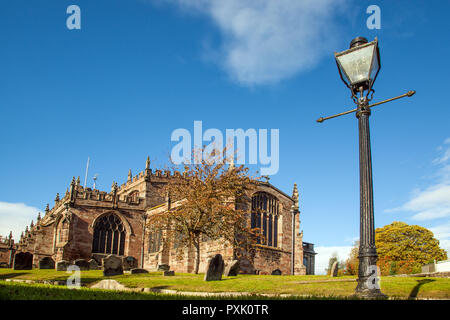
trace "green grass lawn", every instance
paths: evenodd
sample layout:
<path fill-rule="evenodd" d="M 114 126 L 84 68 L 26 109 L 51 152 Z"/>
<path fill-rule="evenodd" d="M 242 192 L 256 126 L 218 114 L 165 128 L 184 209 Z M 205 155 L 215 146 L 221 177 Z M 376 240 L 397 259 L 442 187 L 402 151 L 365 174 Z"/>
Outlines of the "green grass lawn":
<path fill-rule="evenodd" d="M 179 299 L 190 299 L 188 297 L 150 293 L 127 292 L 121 291 L 115 291 L 83 288 L 77 289 L 69 289 L 63 286 L 46 285 L 42 284 L 26 284 L 10 282 L 0 282 L 0 300 L 156 300 Z"/>
<path fill-rule="evenodd" d="M 178 274 L 172 277 L 164 277 L 161 272 L 135 275 L 127 274 L 107 278 L 114 279 L 130 288 L 151 288 L 168 289 L 181 291 L 210 292 L 245 292 L 257 294 L 289 294 L 303 296 L 318 296 L 347 298 L 354 294 L 356 282 L 337 281 L 329 282 L 315 282 L 326 280 L 342 280 L 355 279 L 355 277 L 349 276 L 334 278 L 327 276 L 276 276 L 240 275 L 236 277 L 223 277 L 222 281 L 204 282 L 202 273 L 198 275 L 190 274 Z M 450 299 L 450 278 L 396 277 L 381 277 L 380 285 L 383 293 L 391 297 L 406 299 L 410 297 Z M 36 280 L 66 280 L 70 274 L 62 271 L 44 270 L 23 270 L 0 269 L 0 280 L 13 279 Z M 103 279 L 102 271 L 81 271 L 81 282 L 88 287 Z M 126 299 L 134 299 L 143 295 L 148 299 L 156 299 L 150 294 L 123 292 L 119 293 L 115 292 L 111 298 L 114 299 L 126 296 Z M 83 289 L 79 291 L 68 290 L 67 295 L 71 296 L 87 292 L 95 290 Z M 11 289 L 12 282 L 2 282 L 0 290 L 5 291 L 5 286 L 9 285 Z M 46 287 L 37 287 L 37 290 L 51 290 Z M 52 287 L 52 290 L 63 290 L 64 288 Z M 312 283 L 303 283 L 307 281 L 315 281 Z"/>
<path fill-rule="evenodd" d="M 349 299 L 345 297 L 317 297 L 313 296 L 305 297 L 268 297 L 253 295 L 244 295 L 236 297 L 204 297 L 183 295 L 152 293 L 117 291 L 85 288 L 75 289 L 69 289 L 63 286 L 59 286 L 39 284 L 31 284 L 8 282 L 0 282 L 0 300 L 220 300 L 224 299 L 229 300 L 311 300 Z"/>

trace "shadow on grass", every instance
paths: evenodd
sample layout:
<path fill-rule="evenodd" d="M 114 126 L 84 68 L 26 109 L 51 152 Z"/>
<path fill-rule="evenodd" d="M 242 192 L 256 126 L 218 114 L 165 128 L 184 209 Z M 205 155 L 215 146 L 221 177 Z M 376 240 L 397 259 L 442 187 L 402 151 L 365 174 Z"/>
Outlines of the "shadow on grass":
<path fill-rule="evenodd" d="M 204 281 L 207 282 L 213 282 L 217 281 L 221 282 L 219 281 L 233 280 L 237 278 L 238 277 L 231 278 L 233 277 L 226 277 L 225 279 L 223 276 L 221 280 L 220 280 Z"/>
<path fill-rule="evenodd" d="M 28 274 L 26 273 L 7 273 L 3 274 L 0 274 L 0 280 L 3 280 L 16 277 Z"/>
<path fill-rule="evenodd" d="M 164 285 L 162 286 L 157 286 L 151 287 L 151 289 L 162 290 L 162 289 L 166 289 L 170 288 L 170 286 Z"/>
<path fill-rule="evenodd" d="M 417 296 L 419 292 L 421 286 L 427 283 L 433 282 L 436 280 L 429 279 L 425 279 L 423 280 L 417 280 L 418 284 L 412 289 L 408 297 L 408 299 L 413 299 L 417 298 Z"/>

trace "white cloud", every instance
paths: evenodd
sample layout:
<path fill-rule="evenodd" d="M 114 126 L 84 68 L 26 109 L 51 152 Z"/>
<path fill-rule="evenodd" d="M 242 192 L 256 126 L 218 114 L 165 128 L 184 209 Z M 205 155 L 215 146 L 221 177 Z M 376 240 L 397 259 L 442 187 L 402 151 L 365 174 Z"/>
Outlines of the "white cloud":
<path fill-rule="evenodd" d="M 329 247 L 323 246 L 321 247 L 317 247 L 314 249 L 317 254 L 315 257 L 315 274 L 320 275 L 326 274 L 325 270 L 328 266 L 329 259 L 333 256 L 334 253 L 337 253 L 339 261 L 343 260 L 344 261 L 348 259 L 352 246 L 331 246 Z"/>
<path fill-rule="evenodd" d="M 445 150 L 442 155 L 438 157 L 433 160 L 433 163 L 437 164 L 441 164 L 447 162 L 450 158 L 450 148 L 446 150 Z M 444 150 L 441 145 L 441 148 L 438 149 L 439 151 Z"/>
<path fill-rule="evenodd" d="M 9 235 L 9 232 L 12 231 L 14 239 L 16 242 L 20 239 L 20 235 L 22 231 L 24 231 L 25 227 L 30 224 L 32 219 L 36 223 L 36 218 L 39 211 L 42 212 L 42 210 L 34 207 L 28 206 L 23 203 L 15 203 L 1 202 L 0 200 L 0 235 L 5 236 Z"/>
<path fill-rule="evenodd" d="M 433 227 L 429 228 L 429 230 L 433 232 L 434 236 L 440 241 L 440 247 L 446 250 L 449 255 L 450 253 L 450 222 L 449 222 Z"/>
<path fill-rule="evenodd" d="M 450 157 L 450 138 L 447 138 L 442 146 L 437 149 L 442 155 L 433 160 L 433 164 L 441 167 L 436 169 L 437 173 L 434 176 L 438 179 L 430 186 L 421 190 L 419 189 L 413 190 L 411 199 L 400 207 L 386 210 L 386 212 L 398 212 L 400 211 L 413 213 L 412 219 L 421 221 L 441 218 L 450 217 L 450 164 L 448 164 Z"/>
<path fill-rule="evenodd" d="M 210 17 L 222 34 L 222 45 L 219 51 L 217 62 L 221 65 L 232 78 L 241 84 L 249 86 L 263 84 L 274 83 L 315 66 L 324 55 L 331 55 L 335 48 L 339 48 L 337 43 L 339 32 L 338 26 L 335 20 L 338 15 L 342 16 L 345 0 L 228 0 L 221 1 L 199 0 L 152 0 L 157 3 L 165 2 L 175 4 L 185 10 L 199 12 Z"/>
<path fill-rule="evenodd" d="M 434 227 L 430 228 L 430 230 L 435 234 L 433 235 L 438 236 L 442 238 L 450 238 L 450 222 Z"/>
<path fill-rule="evenodd" d="M 438 166 L 434 175 L 435 181 L 428 187 L 421 190 L 417 189 L 413 190 L 411 199 L 398 208 L 389 209 L 385 212 L 408 212 L 412 214 L 411 218 L 415 220 L 422 221 L 439 219 L 440 224 L 433 227 L 429 228 L 440 242 L 440 247 L 450 253 L 450 222 L 448 218 L 450 214 L 450 138 L 447 138 L 442 145 L 436 149 L 441 154 L 431 162 L 435 165 Z"/>
<path fill-rule="evenodd" d="M 437 184 L 439 185 L 432 186 L 421 192 L 416 196 L 406 203 L 401 207 L 403 211 L 407 211 L 416 212 L 412 217 L 413 219 L 418 220 L 428 220 L 450 216 L 450 185 L 444 184 Z"/>

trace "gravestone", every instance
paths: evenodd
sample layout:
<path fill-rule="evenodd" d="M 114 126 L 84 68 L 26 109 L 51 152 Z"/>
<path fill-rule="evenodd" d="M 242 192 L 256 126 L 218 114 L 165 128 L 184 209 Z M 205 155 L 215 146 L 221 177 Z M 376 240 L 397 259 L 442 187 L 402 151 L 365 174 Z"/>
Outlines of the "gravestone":
<path fill-rule="evenodd" d="M 98 270 L 99 268 L 97 261 L 95 259 L 91 259 L 88 261 L 89 265 L 89 269 L 92 270 Z"/>
<path fill-rule="evenodd" d="M 271 275 L 282 275 L 282 273 L 280 269 L 276 269 L 272 271 Z"/>
<path fill-rule="evenodd" d="M 174 276 L 175 274 L 176 273 L 172 270 L 173 271 L 166 270 L 163 272 L 163 276 Z"/>
<path fill-rule="evenodd" d="M 122 260 L 123 270 L 129 270 L 133 269 L 138 268 L 138 263 L 137 259 L 131 256 L 126 256 L 128 257 L 123 257 Z"/>
<path fill-rule="evenodd" d="M 96 260 L 98 266 L 101 266 L 102 262 L 102 260 L 105 255 L 101 254 L 103 255 L 99 254 L 92 254 L 90 258 Z"/>
<path fill-rule="evenodd" d="M 56 271 L 67 271 L 68 266 L 70 265 L 68 261 L 62 260 L 57 262 L 56 263 L 56 268 L 55 266 Z"/>
<path fill-rule="evenodd" d="M 76 259 L 74 262 L 74 264 L 80 268 L 80 271 L 85 271 L 89 270 L 90 264 L 89 262 L 84 259 Z"/>
<path fill-rule="evenodd" d="M 224 262 L 222 257 L 220 254 L 216 254 L 213 258 L 209 258 L 207 262 L 206 272 L 204 277 L 204 281 L 216 281 L 221 280 L 224 269 Z"/>
<path fill-rule="evenodd" d="M 135 274 L 150 273 L 147 270 L 138 268 L 134 268 L 132 269 L 131 270 L 131 274 Z"/>
<path fill-rule="evenodd" d="M 122 259 L 114 255 L 109 255 L 101 261 L 103 261 L 103 275 L 106 276 L 122 275 L 123 274 L 123 270 Z"/>
<path fill-rule="evenodd" d="M 55 269 L 55 264 L 54 260 L 50 257 L 45 257 L 39 260 L 39 269 Z"/>
<path fill-rule="evenodd" d="M 237 260 L 232 260 L 226 267 L 224 273 L 225 276 L 236 276 L 239 274 L 240 266 L 239 261 Z"/>
<path fill-rule="evenodd" d="M 170 266 L 166 264 L 159 264 L 157 268 L 158 271 L 168 271 L 170 270 Z"/>
<path fill-rule="evenodd" d="M 93 288 L 98 289 L 117 290 L 123 291 L 127 291 L 131 290 L 127 288 L 126 287 L 115 280 L 109 279 L 105 280 L 102 280 L 96 284 L 90 287 Z"/>
<path fill-rule="evenodd" d="M 338 273 L 338 263 L 339 262 L 335 261 L 332 266 L 330 274 L 333 277 L 337 277 Z"/>
<path fill-rule="evenodd" d="M 15 254 L 13 264 L 13 269 L 16 270 L 31 270 L 32 268 L 33 256 L 34 255 L 28 252 L 20 252 Z"/>

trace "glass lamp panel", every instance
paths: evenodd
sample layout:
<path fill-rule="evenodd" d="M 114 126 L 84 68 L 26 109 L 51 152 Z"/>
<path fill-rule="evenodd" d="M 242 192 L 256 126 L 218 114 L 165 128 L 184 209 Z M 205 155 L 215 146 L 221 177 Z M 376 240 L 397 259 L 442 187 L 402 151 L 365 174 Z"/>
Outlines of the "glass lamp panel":
<path fill-rule="evenodd" d="M 351 85 L 361 82 L 369 80 L 369 76 L 370 68 L 372 64 L 372 60 L 374 55 L 374 48 L 375 44 L 370 44 L 370 45 L 359 48 L 355 50 L 349 50 L 349 52 L 345 53 L 336 57 L 341 68 L 344 72 L 344 74 Z"/>
<path fill-rule="evenodd" d="M 372 67 L 370 75 L 370 80 L 372 80 L 373 81 L 380 67 L 379 65 L 378 58 L 378 54 L 376 48 L 374 48 L 374 55 L 372 65 Z"/>

